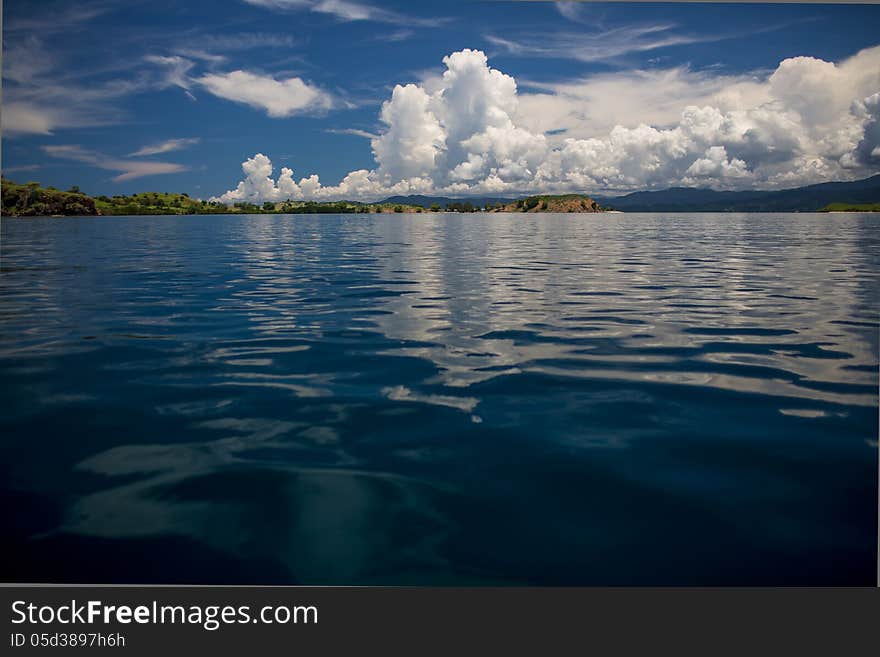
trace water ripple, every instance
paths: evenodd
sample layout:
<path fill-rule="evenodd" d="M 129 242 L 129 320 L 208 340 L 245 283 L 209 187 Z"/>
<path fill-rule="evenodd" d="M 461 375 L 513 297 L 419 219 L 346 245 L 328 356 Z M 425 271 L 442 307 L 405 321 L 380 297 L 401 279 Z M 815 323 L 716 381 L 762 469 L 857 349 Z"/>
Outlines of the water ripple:
<path fill-rule="evenodd" d="M 274 216 L 3 219 L 0 279 L 0 366 L 8 409 L 0 421 L 4 496 L 30 512 L 9 517 L 10 548 L 23 568 L 6 581 L 43 572 L 44 555 L 65 551 L 71 565 L 56 581 L 91 572 L 96 580 L 126 576 L 121 557 L 149 543 L 186 572 L 197 572 L 207 553 L 224 566 L 201 580 L 339 583 L 873 583 L 875 553 L 880 236 L 875 215 L 431 215 L 415 216 Z M 154 572 L 160 582 L 181 571 L 169 568 Z"/>

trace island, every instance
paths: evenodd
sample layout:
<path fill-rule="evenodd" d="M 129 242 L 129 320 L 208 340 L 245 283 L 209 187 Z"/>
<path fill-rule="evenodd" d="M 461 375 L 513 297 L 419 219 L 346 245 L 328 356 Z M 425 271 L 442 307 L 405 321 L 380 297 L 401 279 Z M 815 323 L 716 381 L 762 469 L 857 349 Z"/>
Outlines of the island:
<path fill-rule="evenodd" d="M 533 213 L 538 212 L 561 213 L 589 213 L 602 212 L 603 208 L 594 200 L 585 195 L 577 194 L 565 194 L 563 195 L 543 195 L 531 196 L 502 205 L 497 206 L 491 210 L 497 212 L 528 212 Z"/>

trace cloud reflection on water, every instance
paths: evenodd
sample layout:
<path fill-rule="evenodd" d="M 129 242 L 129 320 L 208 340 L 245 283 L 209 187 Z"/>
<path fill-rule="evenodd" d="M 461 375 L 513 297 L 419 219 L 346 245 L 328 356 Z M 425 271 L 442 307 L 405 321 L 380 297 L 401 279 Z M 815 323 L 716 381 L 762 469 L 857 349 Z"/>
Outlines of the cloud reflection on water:
<path fill-rule="evenodd" d="M 31 236 L 41 258 L 64 265 L 35 276 L 4 277 L 2 332 L 21 336 L 0 351 L 7 373 L 42 378 L 31 388 L 46 409 L 95 409 L 90 436 L 69 466 L 90 477 L 87 488 L 73 500 L 56 532 L 123 539 L 180 533 L 235 556 L 268 556 L 282 563 L 296 581 L 322 582 L 508 580 L 514 567 L 495 571 L 464 548 L 481 525 L 455 505 L 498 523 L 495 551 L 520 522 L 581 569 L 604 548 L 599 536 L 627 541 L 615 515 L 596 502 L 659 485 L 650 495 L 670 495 L 681 486 L 681 524 L 704 517 L 692 505 L 715 503 L 707 517 L 717 517 L 726 503 L 711 483 L 736 477 L 698 450 L 676 452 L 679 441 L 713 433 L 719 450 L 742 446 L 734 456 L 747 464 L 766 436 L 808 436 L 817 458 L 864 439 L 864 412 L 877 405 L 878 237 L 870 216 L 788 215 L 422 215 L 401 216 L 180 218 L 167 223 L 121 222 L 119 231 L 134 231 L 98 250 L 85 248 L 98 222 L 67 225 L 73 245 L 48 232 Z M 761 456 L 746 470 L 769 492 L 780 478 L 792 478 L 778 495 L 818 489 L 815 471 Z M 556 511 L 530 512 L 522 491 L 533 489 Z M 560 499 L 553 486 L 568 475 L 582 487 Z M 59 372 L 80 372 L 76 394 Z M 201 243 L 208 220 L 214 221 L 211 249 Z M 7 256 L 14 262 L 28 257 L 14 243 Z M 824 516 L 802 515 L 803 527 L 818 525 Z M 652 501 L 625 511 L 650 516 Z M 572 494 L 593 502 L 568 509 Z M 27 421 L 42 421 L 38 411 L 25 408 Z M 542 580 L 535 564 L 523 577 Z M 559 479 L 569 462 L 582 468 Z M 738 406 L 751 418 L 737 426 Z M 89 296 L 72 295 L 88 280 Z"/>

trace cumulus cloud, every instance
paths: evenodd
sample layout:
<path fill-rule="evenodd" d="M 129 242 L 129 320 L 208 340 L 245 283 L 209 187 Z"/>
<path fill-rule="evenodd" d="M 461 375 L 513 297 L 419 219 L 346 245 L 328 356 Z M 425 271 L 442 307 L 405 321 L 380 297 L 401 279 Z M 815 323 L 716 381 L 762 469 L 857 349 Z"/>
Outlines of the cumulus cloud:
<path fill-rule="evenodd" d="M 533 132 L 547 133 L 558 142 L 567 137 L 586 138 L 607 135 L 616 124 L 631 128 L 643 123 L 657 127 L 673 126 L 678 122 L 684 109 L 689 105 L 717 107 L 723 111 L 761 105 L 769 99 L 765 83 L 754 75 L 728 75 L 692 70 L 684 66 L 663 69 L 641 69 L 594 74 L 585 78 L 562 82 L 522 81 L 518 86 L 527 91 L 518 93 L 518 108 L 514 118 L 517 124 Z"/>
<path fill-rule="evenodd" d="M 862 138 L 853 153 L 847 155 L 846 164 L 857 167 L 861 165 L 872 166 L 880 166 L 880 93 L 876 93 L 862 101 L 855 103 L 853 110 L 859 115 L 865 117 L 865 127 Z"/>
<path fill-rule="evenodd" d="M 150 175 L 177 173 L 187 169 L 183 165 L 165 162 L 147 161 L 139 161 L 116 158 L 102 153 L 85 149 L 77 145 L 52 145 L 43 147 L 44 152 L 54 157 L 74 160 L 107 170 L 120 172 L 120 174 L 114 177 L 113 181 L 120 182 Z"/>
<path fill-rule="evenodd" d="M 198 82 L 211 93 L 217 96 L 265 110 L 270 117 L 279 118 L 309 111 L 329 109 L 332 105 L 332 98 L 328 93 L 305 82 L 299 76 L 282 80 L 241 70 L 236 70 L 226 73 L 209 73 L 197 78 Z"/>
<path fill-rule="evenodd" d="M 283 166 L 277 180 L 272 178 L 273 167 L 269 158 L 262 153 L 258 153 L 241 164 L 245 177 L 235 188 L 211 200 L 219 200 L 228 203 L 244 201 L 317 200 L 374 198 L 384 194 L 406 193 L 431 190 L 430 179 L 421 180 L 421 186 L 414 180 L 402 181 L 395 185 L 386 186 L 378 182 L 372 172 L 364 169 L 349 172 L 339 184 L 325 187 L 314 173 L 295 182 L 292 169 Z"/>
<path fill-rule="evenodd" d="M 538 94 L 519 94 L 514 78 L 490 66 L 484 52 L 466 49 L 444 57 L 445 73 L 420 84 L 397 85 L 379 113 L 382 131 L 371 139 L 375 167 L 349 173 L 338 185 L 324 186 L 314 174 L 295 183 L 292 170 L 286 167 L 275 181 L 269 157 L 259 154 L 244 163 L 245 180 L 219 198 L 224 201 L 346 198 L 367 200 L 391 194 L 431 192 L 456 195 L 542 191 L 610 192 L 684 185 L 728 189 L 789 187 L 828 180 L 853 179 L 880 169 L 880 48 L 875 46 L 836 64 L 807 56 L 783 60 L 769 75 L 714 77 L 681 69 L 623 74 L 620 82 L 601 76 L 568 85 L 547 87 Z M 616 100 L 601 100 L 617 90 L 624 101 L 616 123 L 612 122 Z M 544 115 L 548 106 L 557 110 L 549 122 Z"/>

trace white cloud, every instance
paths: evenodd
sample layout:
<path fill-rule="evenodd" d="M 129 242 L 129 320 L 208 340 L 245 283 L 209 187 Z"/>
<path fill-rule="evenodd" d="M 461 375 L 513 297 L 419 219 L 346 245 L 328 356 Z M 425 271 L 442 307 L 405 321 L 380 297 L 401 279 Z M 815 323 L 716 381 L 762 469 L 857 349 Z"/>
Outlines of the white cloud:
<path fill-rule="evenodd" d="M 239 32 L 236 33 L 189 35 L 174 50 L 175 55 L 167 57 L 155 56 L 147 59 L 154 63 L 172 65 L 177 61 L 188 63 L 178 79 L 182 82 L 190 83 L 184 78 L 194 64 L 190 60 L 196 60 L 211 68 L 219 66 L 229 61 L 230 57 L 226 53 L 233 53 L 248 50 L 289 49 L 298 42 L 292 35 L 268 32 Z"/>
<path fill-rule="evenodd" d="M 748 173 L 746 164 L 743 160 L 736 158 L 730 159 L 724 146 L 712 146 L 705 150 L 704 156 L 694 161 L 685 172 L 686 179 L 698 180 L 707 178 L 709 179 L 725 177 L 729 178 L 746 177 Z"/>
<path fill-rule="evenodd" d="M 32 35 L 5 40 L 3 51 L 3 89 L 2 128 L 6 135 L 29 134 L 50 135 L 57 129 L 111 124 L 118 121 L 122 113 L 114 105 L 114 101 L 124 96 L 146 90 L 152 83 L 142 77 L 133 76 L 127 79 L 95 79 L 102 72 L 87 69 L 64 75 L 59 74 L 58 67 L 63 58 L 59 57 L 56 49 L 48 47 L 44 41 L 45 33 L 38 30 L 39 37 Z M 19 30 L 24 23 L 18 22 Z"/>
<path fill-rule="evenodd" d="M 29 165 L 24 165 L 8 167 L 3 167 L 4 174 L 8 173 L 21 172 L 25 172 L 39 170 L 41 167 L 41 165 L 35 164 Z"/>
<path fill-rule="evenodd" d="M 228 61 L 226 56 L 214 51 L 231 52 L 257 48 L 288 48 L 297 41 L 289 34 L 270 32 L 237 32 L 209 34 L 197 29 L 168 54 L 135 54 L 108 62 L 82 66 L 65 56 L 64 46 L 50 42 L 52 35 L 82 24 L 107 11 L 107 7 L 81 8 L 62 12 L 56 20 L 11 17 L 3 27 L 8 36 L 3 45 L 3 96 L 2 126 L 4 134 L 12 136 L 26 134 L 49 135 L 59 129 L 100 126 L 122 123 L 130 119 L 130 113 L 117 101 L 129 96 L 178 87 L 192 100 L 200 79 L 198 70 L 214 72 L 214 77 L 202 74 L 204 81 L 219 95 L 243 102 L 287 116 L 298 111 L 329 108 L 332 99 L 329 94 L 297 78 L 275 81 L 271 77 L 238 71 L 217 74 L 215 68 Z M 239 74 L 246 77 L 240 98 L 228 88 Z M 268 102 L 275 93 L 280 97 L 277 103 Z"/>
<path fill-rule="evenodd" d="M 23 102 L 12 102 L 4 104 L 1 117 L 3 134 L 37 134 L 48 135 L 52 134 L 52 129 L 61 122 L 51 109 Z"/>
<path fill-rule="evenodd" d="M 208 73 L 196 79 L 203 87 L 216 96 L 265 110 L 270 117 L 278 118 L 287 117 L 304 112 L 326 110 L 332 106 L 332 97 L 326 92 L 305 82 L 299 77 L 277 80 L 270 76 L 260 75 L 241 70 L 224 73 Z"/>
<path fill-rule="evenodd" d="M 77 3 L 69 7 L 59 6 L 52 7 L 51 11 L 35 12 L 33 16 L 17 16 L 4 13 L 4 22 L 3 31 L 8 34 L 14 34 L 23 33 L 31 35 L 35 34 L 52 35 L 59 33 L 66 33 L 97 17 L 105 14 L 113 9 L 111 3 L 92 3 L 91 7 L 84 3 Z"/>
<path fill-rule="evenodd" d="M 296 44 L 297 40 L 293 35 L 273 32 L 231 32 L 233 33 L 212 34 L 210 33 L 188 38 L 184 47 L 196 48 L 202 52 L 212 53 L 214 51 L 226 52 L 231 51 L 239 51 L 252 49 L 265 50 L 271 48 L 290 48 Z"/>
<path fill-rule="evenodd" d="M 681 33 L 677 24 L 671 22 L 632 24 L 621 25 L 613 28 L 603 28 L 600 21 L 593 20 L 587 26 L 576 31 L 566 30 L 551 32 L 537 30 L 500 36 L 496 34 L 489 34 L 485 36 L 489 42 L 515 56 L 540 57 L 596 62 L 618 59 L 631 53 L 642 53 L 664 48 L 699 43 L 713 42 L 771 32 L 787 28 L 792 23 L 776 23 L 750 29 L 747 33 L 732 31 L 701 31 L 694 33 Z M 571 2 L 556 2 L 557 10 L 566 18 L 577 23 L 586 23 L 582 9 Z M 808 17 L 807 21 L 816 20 Z"/>
<path fill-rule="evenodd" d="M 151 175 L 176 173 L 187 170 L 183 165 L 165 162 L 128 160 L 114 157 L 85 149 L 77 145 L 52 145 L 43 147 L 44 152 L 54 157 L 73 160 L 85 163 L 95 167 L 121 173 L 113 178 L 115 183 Z"/>
<path fill-rule="evenodd" d="M 227 57 L 223 55 L 214 54 L 203 49 L 187 47 L 177 49 L 178 56 L 186 62 L 186 58 L 198 60 L 208 65 L 217 65 L 227 62 Z"/>
<path fill-rule="evenodd" d="M 5 46 L 3 53 L 3 77 L 8 80 L 26 84 L 46 74 L 54 68 L 55 61 L 51 53 L 44 48 L 40 38 L 30 35 L 16 42 L 14 47 Z"/>
<path fill-rule="evenodd" d="M 546 85 L 541 93 L 519 95 L 515 79 L 489 66 L 485 53 L 466 49 L 444 57 L 445 72 L 420 84 L 397 85 L 379 113 L 384 130 L 371 140 L 376 167 L 349 173 L 337 186 L 323 186 L 315 175 L 295 183 L 289 168 L 274 182 L 269 158 L 260 154 L 244 163 L 245 181 L 219 198 L 226 201 L 295 198 L 334 198 L 371 199 L 390 194 L 431 192 L 455 195 L 541 191 L 577 191 L 592 193 L 685 185 L 732 189 L 789 187 L 828 180 L 857 178 L 875 172 L 880 166 L 880 47 L 875 46 L 837 63 L 806 57 L 786 59 L 772 72 L 747 76 L 718 76 L 681 69 L 596 76 L 570 84 Z M 544 134 L 561 128 L 566 131 L 562 136 Z"/>
<path fill-rule="evenodd" d="M 557 11 L 564 17 L 572 21 L 579 22 L 583 21 L 582 12 L 584 6 L 584 2 L 566 1 L 558 1 L 554 3 Z"/>
<path fill-rule="evenodd" d="M 326 92 L 296 77 L 283 80 L 245 71 L 196 73 L 197 66 L 212 67 L 223 63 L 227 58 L 196 46 L 179 49 L 180 54 L 139 56 L 107 67 L 70 71 L 58 70 L 64 61 L 43 37 L 30 35 L 3 46 L 3 93 L 2 129 L 5 135 L 35 134 L 49 135 L 58 129 L 107 125 L 125 121 L 128 113 L 117 104 L 120 99 L 137 94 L 177 87 L 192 100 L 196 100 L 193 92 L 199 85 L 216 95 L 250 105 L 266 111 L 272 116 L 289 116 L 302 112 L 322 111 L 333 106 L 333 98 Z M 219 36 L 202 36 L 194 42 L 214 49 L 237 50 L 256 47 L 284 47 L 294 41 L 284 34 L 241 33 Z M 105 77 L 109 71 L 125 71 L 126 76 L 109 79 Z"/>
<path fill-rule="evenodd" d="M 555 138 L 559 141 L 565 137 L 585 138 L 606 135 L 616 124 L 631 128 L 643 123 L 658 127 L 670 126 L 677 123 L 684 108 L 690 105 L 711 105 L 725 111 L 745 106 L 757 106 L 769 99 L 765 85 L 753 75 L 720 75 L 690 70 L 686 66 L 665 69 L 635 70 L 595 74 L 586 78 L 560 83 L 525 82 L 520 85 L 534 91 L 518 94 L 518 109 L 514 118 L 517 123 L 533 132 L 562 133 Z"/>
<path fill-rule="evenodd" d="M 188 75 L 189 71 L 194 67 L 194 63 L 189 59 L 176 55 L 171 56 L 149 55 L 144 58 L 147 62 L 158 65 L 164 69 L 164 77 L 160 86 L 165 87 L 177 86 L 183 89 L 189 89 L 191 85 L 191 81 Z"/>
<path fill-rule="evenodd" d="M 414 37 L 417 33 L 413 30 L 404 28 L 405 29 L 399 29 L 395 31 L 384 34 L 377 35 L 376 40 L 386 42 L 399 42 L 408 40 Z"/>
<path fill-rule="evenodd" d="M 180 150 L 199 143 L 200 138 L 179 138 L 177 139 L 171 139 L 145 146 L 129 155 L 129 157 L 136 157 L 149 156 L 173 151 Z"/>
<path fill-rule="evenodd" d="M 344 21 L 372 21 L 393 24 L 429 26 L 436 25 L 443 19 L 425 19 L 408 16 L 370 4 L 353 0 L 243 0 L 248 4 L 270 9 L 284 11 L 308 11 L 316 13 L 329 15 Z"/>
<path fill-rule="evenodd" d="M 346 134 L 360 137 L 373 140 L 378 136 L 371 132 L 360 129 L 353 128 L 331 129 L 326 129 L 325 132 L 336 134 Z"/>
<path fill-rule="evenodd" d="M 880 166 L 880 93 L 876 93 L 861 102 L 856 103 L 853 109 L 859 115 L 865 118 L 865 128 L 861 139 L 854 152 L 844 157 L 846 166 L 856 167 L 860 165 L 869 166 Z"/>
<path fill-rule="evenodd" d="M 348 173 L 337 186 L 323 186 L 316 174 L 302 178 L 297 183 L 293 177 L 293 171 L 286 167 L 282 168 L 277 181 L 272 178 L 273 167 L 269 158 L 261 153 L 258 153 L 241 164 L 245 177 L 235 188 L 211 200 L 220 200 L 227 203 L 242 201 L 255 201 L 306 200 L 358 199 L 375 198 L 382 195 L 426 192 L 431 189 L 431 179 L 408 179 L 392 185 L 385 185 L 379 182 L 373 172 L 366 170 L 358 170 Z"/>
<path fill-rule="evenodd" d="M 550 35 L 542 34 L 538 37 L 534 34 L 522 37 L 506 37 L 490 34 L 485 37 L 492 44 L 512 54 L 520 56 L 572 59 L 584 62 L 606 61 L 631 53 L 646 52 L 666 47 L 713 41 L 720 39 L 712 34 L 690 35 L 679 34 L 674 31 L 677 26 L 673 24 L 647 24 L 645 25 L 628 25 L 610 29 L 591 32 L 561 32 Z"/>
<path fill-rule="evenodd" d="M 445 134 L 436 117 L 429 108 L 430 98 L 418 85 L 409 84 L 405 86 L 396 86 L 393 91 L 391 100 L 383 104 L 380 117 L 388 128 L 384 133 L 372 139 L 371 144 L 382 173 L 392 178 L 402 179 L 426 174 L 435 168 L 435 161 L 445 139 Z"/>

